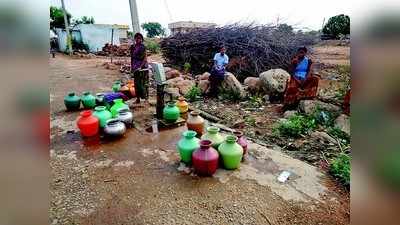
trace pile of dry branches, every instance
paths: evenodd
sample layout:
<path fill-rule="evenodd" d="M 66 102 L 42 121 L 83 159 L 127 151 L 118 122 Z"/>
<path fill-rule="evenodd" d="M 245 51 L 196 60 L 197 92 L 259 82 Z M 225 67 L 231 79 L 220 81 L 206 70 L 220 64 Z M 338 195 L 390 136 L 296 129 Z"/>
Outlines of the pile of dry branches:
<path fill-rule="evenodd" d="M 227 53 L 230 58 L 230 62 L 228 66 L 228 70 L 239 76 L 240 80 L 248 76 L 255 76 L 264 71 L 274 68 L 279 68 L 288 69 L 291 58 L 296 51 L 298 47 L 312 45 L 315 41 L 315 37 L 298 32 L 282 30 L 274 26 L 264 25 L 248 25 L 234 24 L 222 27 L 197 30 L 185 34 L 180 33 L 162 40 L 161 45 L 161 50 L 168 64 L 181 67 L 187 62 L 191 64 L 191 70 L 195 73 L 201 73 L 205 71 L 209 71 L 213 63 L 212 59 L 214 55 L 218 50 L 219 46 L 224 45 L 227 49 Z"/>

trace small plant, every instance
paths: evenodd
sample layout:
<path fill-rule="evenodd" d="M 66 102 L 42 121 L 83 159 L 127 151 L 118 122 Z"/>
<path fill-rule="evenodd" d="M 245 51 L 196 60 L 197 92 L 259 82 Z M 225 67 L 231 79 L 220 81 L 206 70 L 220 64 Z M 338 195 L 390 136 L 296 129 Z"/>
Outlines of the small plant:
<path fill-rule="evenodd" d="M 185 98 L 192 102 L 197 100 L 201 95 L 201 89 L 197 86 L 193 85 L 195 86 L 192 86 L 188 93 L 185 96 Z"/>
<path fill-rule="evenodd" d="M 220 95 L 222 99 L 231 101 L 236 102 L 240 101 L 242 98 L 241 93 L 235 90 L 231 89 L 226 89 L 220 88 Z"/>
<path fill-rule="evenodd" d="M 249 116 L 245 118 L 245 123 L 249 125 L 254 126 L 256 123 L 256 119 L 254 117 L 250 116 Z"/>
<path fill-rule="evenodd" d="M 332 137 L 339 139 L 346 145 L 349 145 L 350 143 L 350 137 L 349 135 L 338 128 L 336 127 L 332 127 L 328 129 L 328 134 Z"/>
<path fill-rule="evenodd" d="M 183 65 L 184 71 L 185 74 L 189 73 L 191 68 L 191 64 L 187 62 Z"/>
<path fill-rule="evenodd" d="M 256 108 L 262 106 L 263 102 L 262 97 L 261 97 L 257 95 L 253 95 L 255 96 L 251 96 L 249 100 L 249 101 L 251 105 L 251 106 Z"/>
<path fill-rule="evenodd" d="M 152 53 L 152 54 L 156 54 L 160 53 L 160 46 L 156 41 L 152 39 L 146 38 L 144 42 L 146 49 Z"/>
<path fill-rule="evenodd" d="M 343 153 L 342 153 L 336 157 L 332 162 L 330 166 L 330 173 L 334 176 L 338 178 L 341 182 L 347 186 L 350 185 L 350 172 L 351 168 L 350 163 L 351 159 L 350 155 Z"/>
<path fill-rule="evenodd" d="M 278 122 L 278 125 L 274 128 L 273 133 L 278 134 L 285 136 L 292 137 L 298 137 L 314 129 L 316 129 L 315 128 L 317 124 L 314 118 L 301 115 L 295 115 L 286 120 Z"/>

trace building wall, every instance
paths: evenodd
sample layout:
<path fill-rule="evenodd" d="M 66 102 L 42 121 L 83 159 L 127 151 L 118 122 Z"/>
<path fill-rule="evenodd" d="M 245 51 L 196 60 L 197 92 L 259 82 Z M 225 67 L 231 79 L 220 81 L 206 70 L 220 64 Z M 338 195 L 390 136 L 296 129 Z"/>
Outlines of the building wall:
<path fill-rule="evenodd" d="M 111 43 L 112 25 L 85 24 L 81 24 L 76 26 L 72 32 L 72 36 L 75 40 L 79 40 L 88 45 L 90 52 L 96 52 L 101 51 L 106 43 Z M 67 38 L 66 31 L 59 29 L 55 29 L 58 36 L 58 40 L 60 51 L 66 52 L 67 47 Z M 123 28 L 114 28 L 113 41 L 114 45 L 120 45 L 120 38 L 127 38 L 127 29 Z"/>

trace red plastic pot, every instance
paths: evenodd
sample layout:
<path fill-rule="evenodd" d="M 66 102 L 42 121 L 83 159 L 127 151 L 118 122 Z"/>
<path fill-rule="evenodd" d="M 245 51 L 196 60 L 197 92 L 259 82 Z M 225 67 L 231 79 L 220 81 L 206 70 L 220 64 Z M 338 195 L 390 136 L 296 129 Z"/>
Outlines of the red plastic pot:
<path fill-rule="evenodd" d="M 242 146 L 243 150 L 243 154 L 244 156 L 247 152 L 248 143 L 247 140 L 244 135 L 243 132 L 239 131 L 235 131 L 233 134 L 238 138 L 237 143 L 241 146 Z"/>
<path fill-rule="evenodd" d="M 80 116 L 77 121 L 77 125 L 80 130 L 82 136 L 89 137 L 97 135 L 99 131 L 99 122 L 98 118 L 92 115 L 92 111 L 88 110 L 86 110 L 82 112 L 81 111 Z"/>
<path fill-rule="evenodd" d="M 192 157 L 192 161 L 196 174 L 200 175 L 201 176 L 209 176 L 213 175 L 216 171 L 218 167 L 219 155 L 217 151 L 213 148 L 211 147 L 212 143 L 211 141 L 207 140 L 204 140 L 200 141 L 200 148 L 193 152 Z"/>

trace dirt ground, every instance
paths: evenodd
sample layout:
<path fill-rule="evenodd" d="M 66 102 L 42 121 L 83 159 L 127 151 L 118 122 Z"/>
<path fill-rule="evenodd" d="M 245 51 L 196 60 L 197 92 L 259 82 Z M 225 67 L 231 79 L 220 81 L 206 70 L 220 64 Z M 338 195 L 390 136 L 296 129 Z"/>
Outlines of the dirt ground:
<path fill-rule="evenodd" d="M 129 102 L 134 114 L 136 124 L 134 129 L 130 129 L 122 139 L 109 141 L 101 138 L 82 139 L 75 125 L 78 112 L 66 112 L 63 105 L 63 98 L 67 92 L 74 91 L 79 94 L 88 90 L 94 93 L 109 91 L 114 80 L 122 78 L 118 70 L 105 70 L 101 64 L 109 59 L 104 58 L 86 59 L 72 59 L 58 54 L 55 59 L 50 59 L 51 146 L 50 163 L 52 174 L 50 185 L 50 224 L 289 224 L 349 224 L 349 194 L 320 169 L 290 157 L 278 150 L 252 143 L 249 149 L 249 155 L 239 170 L 234 171 L 218 170 L 214 177 L 204 178 L 194 175 L 190 169 L 180 164 L 175 145 L 185 127 L 181 127 L 154 134 L 146 132 L 154 112 L 154 106 L 143 103 L 138 105 Z M 282 170 L 291 170 L 293 175 L 286 184 L 280 184 L 275 179 Z M 273 107 L 266 106 L 264 110 L 270 110 L 271 120 L 279 117 L 275 112 Z"/>

